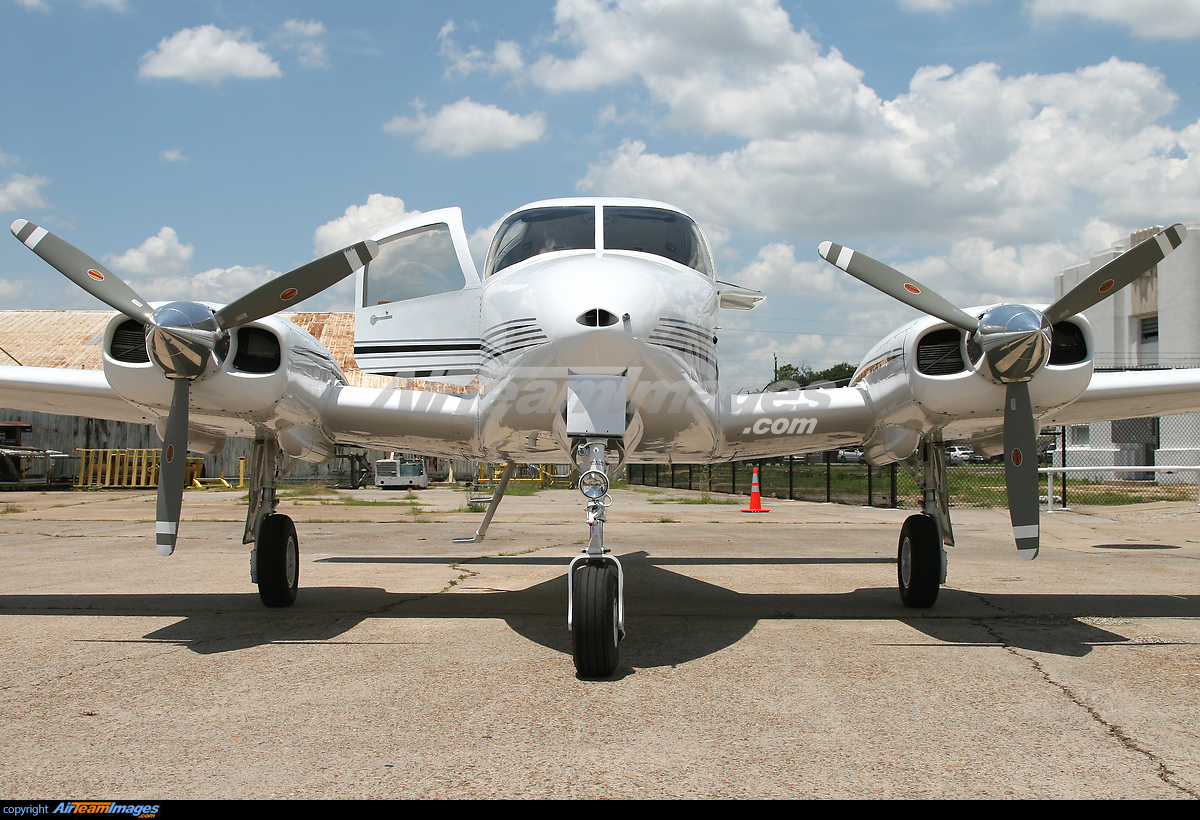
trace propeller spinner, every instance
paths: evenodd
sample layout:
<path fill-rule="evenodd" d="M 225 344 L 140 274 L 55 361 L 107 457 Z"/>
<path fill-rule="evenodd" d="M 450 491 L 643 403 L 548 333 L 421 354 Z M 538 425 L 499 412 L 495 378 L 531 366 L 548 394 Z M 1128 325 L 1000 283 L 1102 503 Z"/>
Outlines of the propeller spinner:
<path fill-rule="evenodd" d="M 146 325 L 146 348 L 151 359 L 173 384 L 172 397 L 164 436 L 158 488 L 156 541 L 158 552 L 165 556 L 174 552 L 186 478 L 190 382 L 203 374 L 211 362 L 223 360 L 229 349 L 229 331 L 300 302 L 344 279 L 372 260 L 378 253 L 378 244 L 371 240 L 360 242 L 285 273 L 216 311 L 200 302 L 172 302 L 153 309 L 131 287 L 98 262 L 59 237 L 24 219 L 13 221 L 11 231 L 18 240 L 77 285 L 121 313 Z"/>
<path fill-rule="evenodd" d="M 1028 383 L 1048 361 L 1052 343 L 1054 325 L 1095 305 L 1138 278 L 1181 244 L 1188 234 L 1182 224 L 1174 224 L 1106 263 L 1043 311 L 1024 305 L 1004 304 L 992 308 L 976 319 L 927 287 L 887 265 L 847 247 L 824 241 L 817 249 L 821 257 L 865 283 L 921 311 L 965 330 L 982 350 L 987 367 L 985 375 L 1006 387 L 1004 418 L 1005 472 L 1011 521 L 1019 555 L 1030 560 L 1038 555 L 1040 509 L 1036 449 L 1037 424 L 1033 413 Z"/>

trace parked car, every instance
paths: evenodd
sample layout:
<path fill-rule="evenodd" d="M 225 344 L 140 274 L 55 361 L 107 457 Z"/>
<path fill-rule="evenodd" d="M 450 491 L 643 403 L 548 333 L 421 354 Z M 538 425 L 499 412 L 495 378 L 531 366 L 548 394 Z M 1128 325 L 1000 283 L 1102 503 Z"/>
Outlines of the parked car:
<path fill-rule="evenodd" d="M 836 456 L 837 461 L 843 463 L 865 463 L 865 457 L 861 448 L 846 449 L 838 450 Z"/>
<path fill-rule="evenodd" d="M 955 445 L 947 447 L 947 464 L 958 466 L 966 464 L 970 462 L 981 462 L 983 459 L 974 452 L 970 447 L 963 445 Z"/>

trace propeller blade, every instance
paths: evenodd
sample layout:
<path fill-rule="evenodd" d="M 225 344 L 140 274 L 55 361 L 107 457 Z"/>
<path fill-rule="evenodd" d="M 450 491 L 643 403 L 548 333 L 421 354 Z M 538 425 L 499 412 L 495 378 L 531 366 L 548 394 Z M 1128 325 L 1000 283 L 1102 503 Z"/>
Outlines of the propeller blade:
<path fill-rule="evenodd" d="M 122 280 L 99 263 L 61 238 L 26 220 L 18 219 L 11 224 L 11 231 L 14 236 L 49 264 L 86 291 L 114 309 L 133 319 L 146 323 L 152 323 L 153 312 L 143 299 Z"/>
<path fill-rule="evenodd" d="M 186 477 L 188 431 L 188 409 L 190 381 L 184 378 L 174 380 L 172 401 L 168 417 L 160 462 L 156 512 L 156 542 L 159 555 L 170 556 L 175 547 Z"/>
<path fill-rule="evenodd" d="M 1186 227 L 1177 223 L 1140 243 L 1104 265 L 1086 278 L 1057 300 L 1044 312 L 1051 325 L 1081 312 L 1117 292 L 1148 271 L 1181 244 L 1187 235 Z"/>
<path fill-rule="evenodd" d="M 979 320 L 967 314 L 938 294 L 887 265 L 852 249 L 827 241 L 820 244 L 818 251 L 821 257 L 863 282 L 919 310 L 972 333 L 979 327 Z"/>
<path fill-rule="evenodd" d="M 1040 510 L 1037 456 L 1036 426 L 1032 410 L 1028 382 L 1017 382 L 1007 385 L 1004 421 L 1005 476 L 1011 522 L 1018 551 L 1021 557 L 1030 560 L 1037 557 L 1040 541 L 1039 524 Z"/>
<path fill-rule="evenodd" d="M 226 330 L 254 321 L 301 302 L 335 284 L 370 262 L 379 252 L 378 244 L 372 240 L 365 240 L 306 264 L 274 279 L 217 311 L 215 317 L 221 329 Z"/>

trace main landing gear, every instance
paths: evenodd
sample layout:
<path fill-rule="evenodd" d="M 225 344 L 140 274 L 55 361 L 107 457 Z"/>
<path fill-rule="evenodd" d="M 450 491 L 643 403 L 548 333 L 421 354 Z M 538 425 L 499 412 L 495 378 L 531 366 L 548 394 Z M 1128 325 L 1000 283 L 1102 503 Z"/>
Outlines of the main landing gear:
<path fill-rule="evenodd" d="M 251 580 L 258 585 L 260 597 L 264 605 L 275 608 L 291 606 L 296 599 L 298 587 L 299 561 L 298 540 L 294 524 L 288 516 L 274 512 L 278 502 L 276 492 L 279 482 L 279 448 L 275 439 L 257 439 L 254 443 L 250 479 L 249 505 L 243 543 L 254 543 L 251 553 Z"/>
<path fill-rule="evenodd" d="M 910 608 L 930 608 L 936 601 L 940 587 L 946 581 L 946 554 L 942 544 L 953 546 L 954 542 L 948 507 L 948 477 L 944 449 L 940 439 L 924 440 L 914 457 L 900 464 L 922 490 L 924 512 L 907 518 L 902 527 L 898 546 L 897 561 L 898 588 L 902 602 Z"/>
<path fill-rule="evenodd" d="M 606 509 L 611 503 L 605 458 L 606 441 L 590 439 L 579 447 L 580 461 L 588 463 L 586 469 L 582 469 L 579 486 L 586 499 L 586 511 L 590 532 L 589 543 L 583 553 L 572 560 L 568 569 L 568 628 L 572 635 L 573 657 L 578 676 L 582 678 L 601 678 L 611 676 L 618 666 L 618 645 L 624 635 L 623 570 L 620 563 L 603 545 L 603 525 L 606 519 Z"/>

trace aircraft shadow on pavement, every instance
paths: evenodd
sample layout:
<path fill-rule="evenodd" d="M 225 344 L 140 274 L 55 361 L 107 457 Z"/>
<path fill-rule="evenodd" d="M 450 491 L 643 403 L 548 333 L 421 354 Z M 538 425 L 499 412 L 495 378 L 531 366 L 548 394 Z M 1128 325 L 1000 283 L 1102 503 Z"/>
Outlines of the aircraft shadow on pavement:
<path fill-rule="evenodd" d="M 1081 620 L 1087 618 L 1200 617 L 1200 596 L 1048 594 L 990 594 L 943 588 L 935 608 L 921 611 L 903 607 L 893 587 L 863 588 L 841 593 L 743 593 L 664 568 L 668 566 L 715 567 L 740 564 L 895 563 L 889 559 L 867 558 L 794 559 L 654 558 L 641 551 L 620 557 L 626 572 L 626 638 L 621 647 L 622 669 L 674 666 L 715 653 L 737 643 L 762 620 L 898 620 L 944 645 L 1014 647 L 1067 656 L 1086 656 L 1096 645 L 1120 644 L 1129 638 Z M 566 629 L 566 573 L 521 590 L 461 590 L 446 594 L 402 593 L 374 587 L 303 587 L 294 607 L 266 610 L 255 594 L 104 594 L 0 595 L 0 615 L 56 615 L 176 617 L 183 619 L 133 640 L 174 643 L 204 655 L 276 643 L 334 643 L 360 623 L 371 618 L 500 618 L 524 638 L 569 655 L 570 637 Z M 463 560 L 467 566 L 489 563 L 561 565 L 563 559 L 517 556 Z M 397 563 L 453 563 L 455 558 L 385 559 Z M 375 563 L 379 558 L 333 558 L 324 561 Z M 402 628 L 395 633 L 395 644 L 407 643 Z"/>

